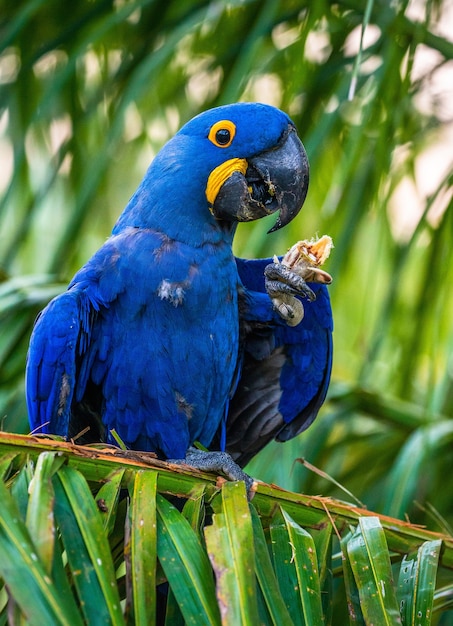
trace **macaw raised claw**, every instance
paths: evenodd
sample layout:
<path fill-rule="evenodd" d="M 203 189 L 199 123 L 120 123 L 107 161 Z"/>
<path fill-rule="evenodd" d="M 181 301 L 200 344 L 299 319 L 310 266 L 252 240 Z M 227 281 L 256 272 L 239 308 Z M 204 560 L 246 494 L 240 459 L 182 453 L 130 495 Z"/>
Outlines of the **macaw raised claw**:
<path fill-rule="evenodd" d="M 300 325 L 291 329 L 274 309 L 264 284 L 264 268 L 273 260 L 247 261 L 234 258 L 231 246 L 237 223 L 277 213 L 277 221 L 271 231 L 282 227 L 294 218 L 304 201 L 308 184 L 308 161 L 291 119 L 274 107 L 253 103 L 240 103 L 210 110 L 189 121 L 158 153 L 115 226 L 109 239 L 74 277 L 66 291 L 51 302 L 38 317 L 31 337 L 26 370 L 26 393 L 32 431 L 62 435 L 84 443 L 98 441 L 113 443 L 113 429 L 130 449 L 154 451 L 163 459 L 183 459 L 194 441 L 228 450 L 242 465 L 273 436 L 283 440 L 295 435 L 313 420 L 325 396 L 330 375 L 331 349 L 331 315 L 325 286 L 311 285 L 317 300 L 306 304 L 306 316 Z M 258 410 L 256 394 L 265 405 Z"/>

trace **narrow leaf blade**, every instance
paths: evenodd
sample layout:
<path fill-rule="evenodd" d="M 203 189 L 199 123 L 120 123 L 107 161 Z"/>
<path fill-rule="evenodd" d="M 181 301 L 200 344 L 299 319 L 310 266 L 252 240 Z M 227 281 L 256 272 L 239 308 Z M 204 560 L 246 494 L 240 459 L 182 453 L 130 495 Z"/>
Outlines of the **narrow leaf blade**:
<path fill-rule="evenodd" d="M 2 504 L 0 508 L 0 575 L 5 581 L 11 594 L 32 626 L 39 626 L 43 624 L 81 625 L 82 621 L 79 613 L 72 598 L 61 598 L 57 592 L 39 559 L 34 545 L 11 496 L 0 481 L 0 497 Z"/>
<path fill-rule="evenodd" d="M 157 472 L 145 471 L 139 471 L 135 473 L 130 512 L 131 544 L 130 573 L 132 581 L 134 616 L 136 625 L 154 626 L 156 617 L 155 610 L 156 600 L 157 523 L 156 516 Z"/>
<path fill-rule="evenodd" d="M 263 529 L 258 515 L 252 504 L 250 505 L 254 535 L 255 557 L 255 567 L 257 579 L 263 595 L 266 606 L 274 624 L 292 624 L 292 620 L 282 597 L 272 564 Z"/>
<path fill-rule="evenodd" d="M 255 562 L 252 523 L 247 500 L 244 482 L 225 482 L 222 487 L 221 495 L 213 505 L 217 504 L 216 512 L 213 517 L 213 524 L 205 528 L 205 536 L 210 560 L 216 574 L 217 596 L 222 618 L 222 624 L 235 626 L 236 624 L 253 625 L 259 623 L 256 593 Z M 217 507 L 220 500 L 221 506 Z"/>
<path fill-rule="evenodd" d="M 431 622 L 435 585 L 439 559 L 442 542 L 439 540 L 432 541 L 423 543 L 418 550 L 418 560 L 417 558 L 418 570 L 417 585 L 415 599 L 415 609 L 414 613 L 415 619 L 414 623 L 420 624 L 420 626 L 430 626 Z"/>
<path fill-rule="evenodd" d="M 157 551 L 159 560 L 185 619 L 186 623 L 211 625 L 220 624 L 220 619 L 217 604 L 215 600 L 215 587 L 209 560 L 197 535 L 188 522 L 175 507 L 164 498 L 157 494 Z"/>
<path fill-rule="evenodd" d="M 401 624 L 401 619 L 393 583 L 390 558 L 384 532 L 378 517 L 361 517 L 356 531 L 349 541 L 347 547 L 349 557 L 359 593 L 361 607 L 366 623 L 370 623 L 390 625 Z"/>
<path fill-rule="evenodd" d="M 342 556 L 342 564 L 344 584 L 345 585 L 346 599 L 348 609 L 349 623 L 353 626 L 366 626 L 361 607 L 360 600 L 359 591 L 353 572 L 347 549 L 348 543 L 352 536 L 352 533 L 348 533 L 345 537 L 342 537 L 340 544 Z"/>
<path fill-rule="evenodd" d="M 96 495 L 96 503 L 103 519 L 103 524 L 107 535 L 110 535 L 114 527 L 118 504 L 120 497 L 122 482 L 125 470 L 124 469 L 120 469 L 113 472 L 99 490 Z"/>
<path fill-rule="evenodd" d="M 97 619 L 96 623 L 124 624 L 116 578 L 108 542 L 98 510 L 86 481 L 78 471 L 64 465 L 58 473 L 54 482 L 56 494 L 56 517 L 59 524 L 72 572 L 87 619 Z"/>
<path fill-rule="evenodd" d="M 282 509 L 283 517 L 285 521 L 293 553 L 293 560 L 298 582 L 298 586 L 306 624 L 321 624 L 323 620 L 320 583 L 316 551 L 314 541 L 311 535 L 299 525 Z"/>
<path fill-rule="evenodd" d="M 54 492 L 51 480 L 52 476 L 64 462 L 63 456 L 58 457 L 55 452 L 44 452 L 39 456 L 34 474 L 29 486 L 29 499 L 26 518 L 26 524 L 32 537 L 38 553 L 48 573 L 51 573 L 55 540 L 54 505 Z"/>
<path fill-rule="evenodd" d="M 274 566 L 281 593 L 288 611 L 295 626 L 304 626 L 303 609 L 299 592 L 299 583 L 293 561 L 293 552 L 287 527 L 281 511 L 282 510 L 278 510 L 272 519 L 270 526 L 271 543 Z"/>
<path fill-rule="evenodd" d="M 442 544 L 441 540 L 425 541 L 419 548 L 416 557 L 405 556 L 401 565 L 398 583 L 398 597 L 403 625 L 430 626 L 433 610 L 434 594 L 440 550 Z"/>

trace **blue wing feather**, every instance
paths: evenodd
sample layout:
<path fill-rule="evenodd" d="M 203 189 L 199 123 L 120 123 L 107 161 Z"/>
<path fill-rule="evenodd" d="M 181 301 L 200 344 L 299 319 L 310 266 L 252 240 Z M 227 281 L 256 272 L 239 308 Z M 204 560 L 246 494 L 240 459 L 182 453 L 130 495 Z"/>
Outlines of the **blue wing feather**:
<path fill-rule="evenodd" d="M 279 408 L 286 426 L 278 433 L 277 440 L 286 441 L 307 428 L 312 423 L 325 399 L 330 380 L 333 349 L 332 337 L 333 323 L 329 295 L 325 285 L 309 284 L 316 295 L 316 300 L 312 302 L 304 301 L 305 316 L 300 325 L 294 328 L 276 328 L 276 344 L 285 346 L 287 358 L 280 377 L 282 392 Z"/>
<path fill-rule="evenodd" d="M 238 273 L 244 288 L 242 313 L 243 341 L 244 352 L 241 376 L 230 406 L 227 424 L 227 449 L 239 464 L 243 465 L 273 438 L 283 442 L 297 435 L 313 422 L 325 398 L 330 379 L 332 360 L 332 336 L 333 324 L 328 292 L 325 286 L 317 284 L 310 285 L 316 295 L 316 300 L 312 302 L 304 301 L 305 317 L 297 327 L 289 327 L 272 308 L 270 300 L 265 293 L 264 268 L 272 259 L 249 260 L 237 259 Z"/>
<path fill-rule="evenodd" d="M 70 415 L 70 409 L 76 382 L 76 362 L 79 339 L 82 329 L 79 301 L 76 295 L 70 292 L 66 292 L 52 301 L 40 314 L 36 322 L 30 345 L 27 361 L 26 378 L 28 410 L 31 428 L 40 432 L 67 435 Z"/>

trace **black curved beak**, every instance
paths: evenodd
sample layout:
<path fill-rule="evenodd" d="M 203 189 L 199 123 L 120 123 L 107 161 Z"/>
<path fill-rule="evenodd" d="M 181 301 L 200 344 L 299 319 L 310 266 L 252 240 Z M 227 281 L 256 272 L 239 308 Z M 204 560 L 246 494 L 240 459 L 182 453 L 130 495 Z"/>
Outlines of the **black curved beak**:
<path fill-rule="evenodd" d="M 307 194 L 309 178 L 308 157 L 294 127 L 290 124 L 279 142 L 274 148 L 247 160 L 247 169 L 244 175 L 239 171 L 234 171 L 222 185 L 212 206 L 212 213 L 219 219 L 230 221 L 252 221 L 279 211 L 276 223 L 268 232 L 274 232 L 289 223 L 299 212 Z"/>

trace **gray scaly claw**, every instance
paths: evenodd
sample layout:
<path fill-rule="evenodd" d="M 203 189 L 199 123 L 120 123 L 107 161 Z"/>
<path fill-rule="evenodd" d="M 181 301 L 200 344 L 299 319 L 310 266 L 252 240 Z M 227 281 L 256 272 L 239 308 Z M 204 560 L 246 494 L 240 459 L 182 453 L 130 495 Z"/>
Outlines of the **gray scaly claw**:
<path fill-rule="evenodd" d="M 170 459 L 167 461 L 177 464 L 184 464 L 193 467 L 202 471 L 215 472 L 219 472 L 225 475 L 228 479 L 233 481 L 242 480 L 245 482 L 247 495 L 250 500 L 253 494 L 251 490 L 254 483 L 254 479 L 243 471 L 233 460 L 228 453 L 219 451 L 204 451 L 191 446 L 187 451 L 185 459 Z"/>
<path fill-rule="evenodd" d="M 316 300 L 316 296 L 307 284 L 303 277 L 275 259 L 273 263 L 267 265 L 264 271 L 265 277 L 265 287 L 275 309 L 283 320 L 290 326 L 295 326 L 299 324 L 304 316 L 304 310 L 302 302 L 294 296 L 301 296 L 306 298 L 310 301 Z"/>
<path fill-rule="evenodd" d="M 293 270 L 277 260 L 267 265 L 264 269 L 266 290 L 271 297 L 276 297 L 281 294 L 297 295 L 308 298 L 311 302 L 316 299 L 315 294 L 307 284 L 304 278 Z"/>

